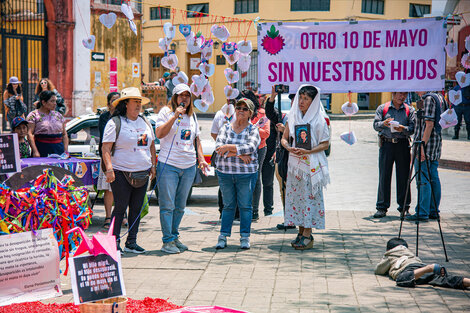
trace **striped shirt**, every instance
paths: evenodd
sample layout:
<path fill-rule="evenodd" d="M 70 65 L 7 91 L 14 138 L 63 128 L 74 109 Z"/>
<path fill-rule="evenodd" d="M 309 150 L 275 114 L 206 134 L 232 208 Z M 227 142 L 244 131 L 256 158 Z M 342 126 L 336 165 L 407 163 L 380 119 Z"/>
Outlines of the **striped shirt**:
<path fill-rule="evenodd" d="M 258 129 L 251 124 L 248 126 L 238 134 L 233 130 L 231 124 L 227 123 L 220 128 L 215 145 L 216 149 L 221 146 L 228 144 L 234 144 L 237 148 L 237 155 L 249 155 L 251 158 L 251 163 L 245 164 L 238 156 L 232 157 L 228 157 L 217 155 L 216 162 L 218 171 L 225 174 L 245 174 L 256 173 L 258 170 L 258 156 L 257 151 L 261 140 Z"/>
<path fill-rule="evenodd" d="M 428 96 L 423 100 L 424 106 L 424 117 L 422 121 L 417 121 L 415 135 L 414 140 L 422 139 L 424 133 L 425 127 L 425 121 L 430 121 L 435 122 L 436 109 L 436 105 L 435 101 L 432 96 Z M 442 139 L 441 134 L 436 131 L 435 125 L 434 124 L 430 137 L 426 146 L 426 154 L 429 160 L 434 161 L 440 159 L 442 147 Z M 438 94 L 438 97 L 443 100 L 442 96 Z"/>

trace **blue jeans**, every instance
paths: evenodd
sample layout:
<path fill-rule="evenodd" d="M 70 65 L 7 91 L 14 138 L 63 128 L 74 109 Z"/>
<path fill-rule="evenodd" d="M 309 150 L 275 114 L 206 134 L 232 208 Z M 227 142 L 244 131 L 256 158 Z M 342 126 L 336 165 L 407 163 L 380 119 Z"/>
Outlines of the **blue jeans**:
<path fill-rule="evenodd" d="M 233 222 L 235 215 L 235 211 L 237 204 L 240 212 L 240 235 L 243 237 L 250 237 L 252 214 L 252 204 L 253 190 L 257 177 L 258 173 L 246 174 L 225 174 L 217 171 L 217 174 L 220 188 L 222 195 L 224 206 L 222 213 L 221 226 L 220 234 L 226 236 L 230 236 Z"/>
<path fill-rule="evenodd" d="M 159 176 L 158 187 L 158 197 L 160 209 L 160 220 L 163 237 L 162 239 L 164 243 L 172 242 L 179 237 L 179 226 L 183 216 L 186 205 L 187 198 L 195 177 L 196 171 L 196 165 L 190 167 L 185 169 L 181 169 L 158 161 L 157 168 L 157 179 Z"/>
<path fill-rule="evenodd" d="M 421 188 L 417 184 L 417 188 L 420 188 L 420 198 L 418 199 L 420 207 L 419 217 L 428 218 L 430 214 L 433 215 L 437 214 L 440 202 L 441 196 L 441 186 L 438 174 L 438 161 L 436 160 L 434 161 L 428 161 L 430 174 L 430 179 L 431 183 L 429 183 L 428 167 L 426 165 L 425 161 L 421 162 Z M 416 173 L 418 170 L 418 162 L 416 158 L 414 166 Z M 434 203 L 431 192 L 432 188 L 434 191 L 434 195 L 436 206 Z M 419 183 L 418 182 L 417 177 L 415 182 Z M 417 206 L 415 210 L 417 214 Z"/>

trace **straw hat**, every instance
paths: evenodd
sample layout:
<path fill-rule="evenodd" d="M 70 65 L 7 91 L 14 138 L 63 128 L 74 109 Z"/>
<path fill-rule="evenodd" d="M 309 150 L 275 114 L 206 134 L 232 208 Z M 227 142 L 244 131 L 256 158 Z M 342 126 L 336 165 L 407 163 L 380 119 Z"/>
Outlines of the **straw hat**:
<path fill-rule="evenodd" d="M 125 88 L 121 91 L 120 98 L 117 99 L 113 101 L 112 106 L 115 107 L 119 104 L 120 101 L 128 99 L 139 99 L 142 101 L 142 105 L 147 105 L 150 101 L 150 99 L 146 97 L 142 97 L 142 96 L 139 89 L 135 87 L 127 87 L 129 88 Z"/>

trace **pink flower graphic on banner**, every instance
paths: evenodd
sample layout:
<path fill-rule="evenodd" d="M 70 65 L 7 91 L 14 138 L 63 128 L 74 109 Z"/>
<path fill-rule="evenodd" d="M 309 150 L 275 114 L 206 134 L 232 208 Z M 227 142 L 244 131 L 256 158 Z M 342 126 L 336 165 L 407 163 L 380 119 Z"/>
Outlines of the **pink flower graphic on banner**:
<path fill-rule="evenodd" d="M 270 29 L 270 30 L 267 31 L 267 34 L 262 40 L 261 46 L 262 45 L 264 50 L 271 55 L 275 55 L 277 54 L 284 48 L 285 44 L 285 40 L 281 35 L 280 37 L 279 32 L 273 24 Z"/>

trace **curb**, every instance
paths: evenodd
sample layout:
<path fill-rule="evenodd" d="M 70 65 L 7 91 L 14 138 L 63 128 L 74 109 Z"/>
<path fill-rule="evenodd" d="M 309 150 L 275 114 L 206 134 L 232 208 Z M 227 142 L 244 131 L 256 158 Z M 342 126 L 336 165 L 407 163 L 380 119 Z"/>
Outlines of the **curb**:
<path fill-rule="evenodd" d="M 460 171 L 470 171 L 470 162 L 453 160 L 444 159 L 440 159 L 439 162 L 439 168 L 455 170 Z"/>

